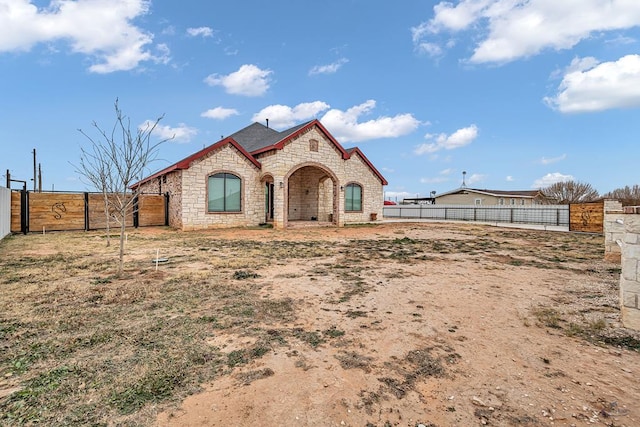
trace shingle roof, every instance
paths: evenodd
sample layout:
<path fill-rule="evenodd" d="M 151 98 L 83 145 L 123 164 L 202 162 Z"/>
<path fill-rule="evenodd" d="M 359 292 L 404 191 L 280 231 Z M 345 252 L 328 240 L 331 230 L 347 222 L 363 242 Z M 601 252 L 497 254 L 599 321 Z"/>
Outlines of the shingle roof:
<path fill-rule="evenodd" d="M 260 150 L 273 145 L 305 126 L 311 122 L 307 122 L 284 131 L 280 132 L 256 122 L 246 127 L 229 136 L 236 141 L 249 153 Z"/>
<path fill-rule="evenodd" d="M 150 180 L 175 170 L 188 169 L 193 161 L 200 159 L 209 153 L 229 144 L 234 147 L 260 170 L 261 165 L 256 155 L 268 151 L 282 149 L 289 141 L 294 139 L 307 128 L 315 126 L 330 140 L 341 154 L 344 160 L 349 159 L 351 155 L 357 153 L 370 168 L 375 175 L 379 178 L 383 185 L 388 185 L 386 180 L 357 147 L 345 150 L 325 128 L 317 119 L 315 119 L 280 132 L 256 122 L 213 144 L 191 155 L 172 165 L 157 172 L 133 185 L 132 187 L 138 186 Z"/>
<path fill-rule="evenodd" d="M 509 191 L 501 190 L 479 189 L 470 188 L 462 187 L 457 189 L 442 193 L 436 196 L 437 197 L 463 192 L 465 191 L 468 192 L 485 194 L 497 196 L 515 196 L 531 198 L 535 198 L 541 194 L 540 190 L 517 190 Z"/>

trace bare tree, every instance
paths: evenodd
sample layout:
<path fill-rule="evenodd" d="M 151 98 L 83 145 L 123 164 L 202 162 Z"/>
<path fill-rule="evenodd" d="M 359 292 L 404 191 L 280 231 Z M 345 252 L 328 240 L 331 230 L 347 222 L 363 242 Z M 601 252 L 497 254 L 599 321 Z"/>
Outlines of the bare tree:
<path fill-rule="evenodd" d="M 123 114 L 116 99 L 115 105 L 116 121 L 110 132 L 104 131 L 95 121 L 91 124 L 97 131 L 99 137 L 93 138 L 81 129 L 78 130 L 91 142 L 91 150 L 81 149 L 80 160 L 76 170 L 83 177 L 103 195 L 105 213 L 107 225 L 107 235 L 109 235 L 109 223 L 112 218 L 120 227 L 118 276 L 122 275 L 124 263 L 124 242 L 127 217 L 133 213 L 136 199 L 140 192 L 140 187 L 131 187 L 149 171 L 148 167 L 156 159 L 159 145 L 172 138 L 165 139 L 158 142 L 151 142 L 151 136 L 160 121 L 165 116 L 161 116 L 154 122 L 149 122 L 143 127 L 137 128 L 135 132 L 131 131 L 129 118 Z M 107 245 L 111 244 L 107 236 Z"/>
<path fill-rule="evenodd" d="M 542 189 L 542 193 L 549 198 L 554 199 L 560 204 L 581 203 L 591 202 L 599 198 L 598 192 L 590 184 L 577 181 L 564 181 L 552 184 L 546 188 Z"/>
<path fill-rule="evenodd" d="M 631 187 L 627 186 L 623 188 L 619 188 L 612 191 L 604 195 L 603 197 L 608 198 L 615 199 L 621 202 L 623 206 L 640 206 L 640 185 L 636 184 Z"/>

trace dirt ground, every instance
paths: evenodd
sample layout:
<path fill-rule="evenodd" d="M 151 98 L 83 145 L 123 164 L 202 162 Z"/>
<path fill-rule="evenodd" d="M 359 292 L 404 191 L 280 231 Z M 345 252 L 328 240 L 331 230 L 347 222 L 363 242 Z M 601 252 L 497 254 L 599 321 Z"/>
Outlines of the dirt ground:
<path fill-rule="evenodd" d="M 558 248 L 569 241 L 594 238 L 527 231 L 486 229 L 471 226 L 391 225 L 385 227 L 297 231 L 286 237 L 293 239 L 356 240 L 354 254 L 366 250 L 357 246 L 357 239 L 404 239 L 408 253 L 416 250 L 410 243 L 435 240 L 482 242 L 484 232 L 504 247 L 484 251 L 481 244 L 465 253 L 454 250 L 420 254 L 425 258 L 399 255 L 394 263 L 363 257 L 358 263 L 357 275 L 364 288 L 339 303 L 345 284 L 329 276 L 315 277 L 318 268 L 344 262 L 339 254 L 311 261 L 305 260 L 260 269 L 263 297 L 293 298 L 297 313 L 290 326 L 318 332 L 338 328 L 345 334 L 315 347 L 293 342 L 205 386 L 205 391 L 187 398 L 179 408 L 166 411 L 157 418 L 160 426 L 268 425 L 325 426 L 399 425 L 404 426 L 538 425 L 594 425 L 640 426 L 639 352 L 570 336 L 547 315 L 579 316 L 592 326 L 603 319 L 609 328 L 620 328 L 614 289 L 617 284 L 615 267 L 591 258 L 588 263 L 568 259 L 558 268 L 540 263 L 564 255 Z M 246 344 L 241 334 L 219 333 L 212 343 L 230 351 Z M 374 246 L 365 251 L 386 250 Z"/>
<path fill-rule="evenodd" d="M 603 236 L 500 228 L 470 224 L 400 223 L 346 228 L 303 228 L 284 231 L 267 229 L 217 230 L 189 233 L 147 229 L 137 230 L 128 249 L 127 262 L 135 268 L 147 262 L 155 246 L 168 263 L 141 272 L 158 286 L 187 272 L 215 270 L 226 277 L 229 286 L 246 286 L 254 292 L 250 321 L 231 323 L 222 317 L 212 320 L 222 323 L 206 331 L 204 343 L 224 358 L 226 364 L 210 379 L 178 400 L 159 401 L 141 406 L 142 420 L 157 426 L 438 426 L 640 426 L 640 334 L 621 327 L 618 308 L 619 265 L 603 262 Z M 107 424 L 130 425 L 131 419 L 121 418 Z M 21 387 L 5 377 L 4 388 Z M 18 312 L 14 302 L 7 303 L 8 313 Z M 2 246 L 4 257 L 14 242 Z"/>

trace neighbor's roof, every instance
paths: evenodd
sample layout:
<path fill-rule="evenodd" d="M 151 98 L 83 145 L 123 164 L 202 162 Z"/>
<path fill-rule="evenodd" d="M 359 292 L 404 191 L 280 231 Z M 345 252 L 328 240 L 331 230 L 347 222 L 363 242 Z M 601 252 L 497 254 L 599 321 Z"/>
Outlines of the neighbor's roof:
<path fill-rule="evenodd" d="M 256 122 L 213 144 L 181 160 L 176 163 L 153 174 L 136 183 L 131 187 L 136 187 L 148 181 L 176 170 L 188 169 L 193 162 L 226 145 L 230 144 L 259 169 L 261 169 L 261 164 L 255 155 L 272 150 L 281 150 L 288 143 L 307 130 L 315 126 L 331 141 L 344 160 L 349 159 L 356 152 L 385 186 L 389 183 L 356 146 L 346 151 L 318 120 L 313 120 L 280 132 Z"/>
<path fill-rule="evenodd" d="M 469 188 L 465 187 L 462 187 L 457 189 L 436 195 L 436 198 L 448 195 L 464 193 L 465 192 L 470 193 L 481 194 L 500 197 L 511 197 L 530 198 L 534 198 L 545 195 L 539 190 L 500 190 L 478 189 Z"/>

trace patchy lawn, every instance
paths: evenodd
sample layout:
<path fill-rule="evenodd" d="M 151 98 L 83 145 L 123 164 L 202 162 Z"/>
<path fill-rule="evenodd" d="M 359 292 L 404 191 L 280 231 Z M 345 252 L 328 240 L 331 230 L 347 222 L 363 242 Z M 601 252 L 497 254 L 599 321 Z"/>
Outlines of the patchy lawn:
<path fill-rule="evenodd" d="M 619 266 L 603 262 L 603 237 L 593 235 L 516 230 L 466 224 L 428 223 L 292 230 L 244 229 L 183 232 L 154 228 L 128 231 L 124 278 L 116 278 L 117 246 L 106 247 L 104 232 L 35 234 L 8 237 L 0 245 L 0 425 L 350 425 L 354 426 L 585 425 L 631 426 L 640 424 L 638 377 L 640 370 L 640 334 L 620 327 L 618 305 Z M 169 260 L 155 268 L 156 253 Z"/>

